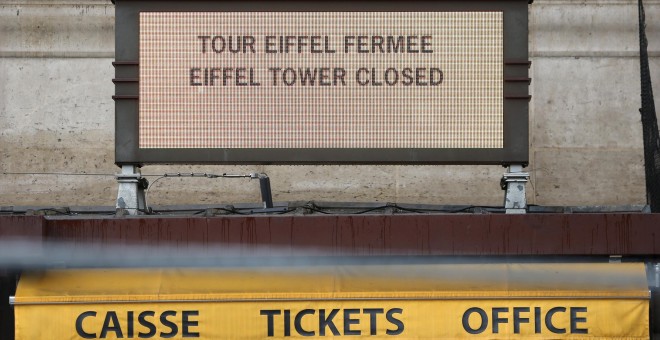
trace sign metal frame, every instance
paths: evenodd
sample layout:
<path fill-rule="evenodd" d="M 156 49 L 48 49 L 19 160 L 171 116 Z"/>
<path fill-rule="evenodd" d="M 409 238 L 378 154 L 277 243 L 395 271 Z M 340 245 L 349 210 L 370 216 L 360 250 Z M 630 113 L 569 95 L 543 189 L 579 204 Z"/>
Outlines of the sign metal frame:
<path fill-rule="evenodd" d="M 115 164 L 354 164 L 495 164 L 504 165 L 528 163 L 529 115 L 529 83 L 528 24 L 528 0 L 501 1 L 497 0 L 409 1 L 316 1 L 312 2 L 294 1 L 215 1 L 199 0 L 185 1 L 115 0 L 116 8 L 115 45 L 115 96 Z M 215 11 L 244 12 L 282 11 L 289 12 L 314 11 L 318 12 L 349 11 L 372 11 L 376 12 L 399 11 L 421 12 L 426 11 L 502 11 L 504 20 L 503 25 L 503 148 L 444 148 L 428 149 L 418 148 L 396 149 L 383 148 L 355 149 L 304 149 L 282 148 L 244 149 L 214 148 L 171 149 L 167 148 L 139 148 L 139 12 L 211 12 Z"/>

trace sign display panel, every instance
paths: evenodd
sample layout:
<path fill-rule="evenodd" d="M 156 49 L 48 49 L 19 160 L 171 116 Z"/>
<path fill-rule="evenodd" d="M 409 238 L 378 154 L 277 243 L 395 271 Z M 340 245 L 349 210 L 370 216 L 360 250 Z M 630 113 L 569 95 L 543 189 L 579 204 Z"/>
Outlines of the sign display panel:
<path fill-rule="evenodd" d="M 504 147 L 503 38 L 503 11 L 365 12 L 143 12 L 139 14 L 139 149 L 500 149 Z"/>

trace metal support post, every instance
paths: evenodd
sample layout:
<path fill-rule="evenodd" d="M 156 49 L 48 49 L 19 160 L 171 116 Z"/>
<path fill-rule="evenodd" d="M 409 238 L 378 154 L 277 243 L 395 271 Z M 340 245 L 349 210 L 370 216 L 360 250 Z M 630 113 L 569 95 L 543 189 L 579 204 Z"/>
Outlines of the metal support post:
<path fill-rule="evenodd" d="M 273 208 L 273 203 L 271 187 L 270 182 L 268 175 L 262 173 L 258 175 L 260 186 L 262 201 L 265 209 L 268 208 Z"/>
<path fill-rule="evenodd" d="M 148 187 L 148 181 L 141 174 L 139 167 L 132 165 L 121 165 L 121 173 L 116 175 L 116 178 L 119 185 L 118 190 L 118 194 L 116 204 L 117 213 L 125 212 L 131 215 L 137 215 L 146 212 L 147 207 L 146 206 L 145 191 Z"/>
<path fill-rule="evenodd" d="M 523 165 L 510 165 L 507 173 L 504 174 L 500 183 L 502 189 L 505 190 L 504 205 L 507 214 L 522 214 L 526 213 L 526 184 L 529 179 L 529 173 L 523 172 Z"/>
<path fill-rule="evenodd" d="M 15 295 L 19 274 L 20 273 L 0 268 L 0 339 L 14 339 L 15 335 L 14 329 L 15 325 L 14 308 L 10 305 L 12 298 Z"/>

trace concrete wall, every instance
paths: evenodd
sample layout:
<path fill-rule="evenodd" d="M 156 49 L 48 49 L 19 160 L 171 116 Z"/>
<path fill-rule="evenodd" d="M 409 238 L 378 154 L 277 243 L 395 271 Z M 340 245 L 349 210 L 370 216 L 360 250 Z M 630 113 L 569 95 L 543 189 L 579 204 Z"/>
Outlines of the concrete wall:
<path fill-rule="evenodd" d="M 114 164 L 114 87 L 111 80 L 114 76 L 114 6 L 107 0 L 0 0 L 0 205 L 46 205 L 51 206 L 114 205 L 117 187 L 113 175 L 119 170 Z M 532 70 L 530 137 L 531 183 L 528 194 L 528 203 L 543 205 L 620 205 L 645 203 L 643 156 L 639 110 L 640 98 L 636 0 L 537 0 L 530 8 L 530 51 L 533 63 Z M 189 172 L 236 173 L 265 172 L 271 177 L 275 201 L 340 201 L 501 205 L 503 194 L 498 183 L 504 169 L 497 166 L 145 166 L 142 173 Z M 258 182 L 243 179 L 161 179 L 149 190 L 149 204 L 222 204 L 259 201 Z M 649 47 L 656 97 L 660 90 L 660 0 L 646 0 Z"/>

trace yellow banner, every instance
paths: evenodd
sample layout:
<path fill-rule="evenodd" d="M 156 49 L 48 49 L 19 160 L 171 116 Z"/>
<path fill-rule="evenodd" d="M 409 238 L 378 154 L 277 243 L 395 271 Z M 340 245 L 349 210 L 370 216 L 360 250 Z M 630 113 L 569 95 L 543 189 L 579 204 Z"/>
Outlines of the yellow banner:
<path fill-rule="evenodd" d="M 176 302 L 24 305 L 16 306 L 16 340 L 57 339 L 269 339 L 303 338 L 446 339 L 649 339 L 648 301 L 631 299 L 576 299 L 572 300 L 558 299 L 537 300 L 522 299 L 518 300 L 379 300 L 301 301 Z"/>
<path fill-rule="evenodd" d="M 649 293 L 644 264 L 631 264 L 557 264 L 383 265 L 216 269 L 163 269 L 131 270 L 112 269 L 56 270 L 22 274 L 15 299 L 16 340 L 111 339 L 238 339 L 334 338 L 417 339 L 649 339 Z"/>

